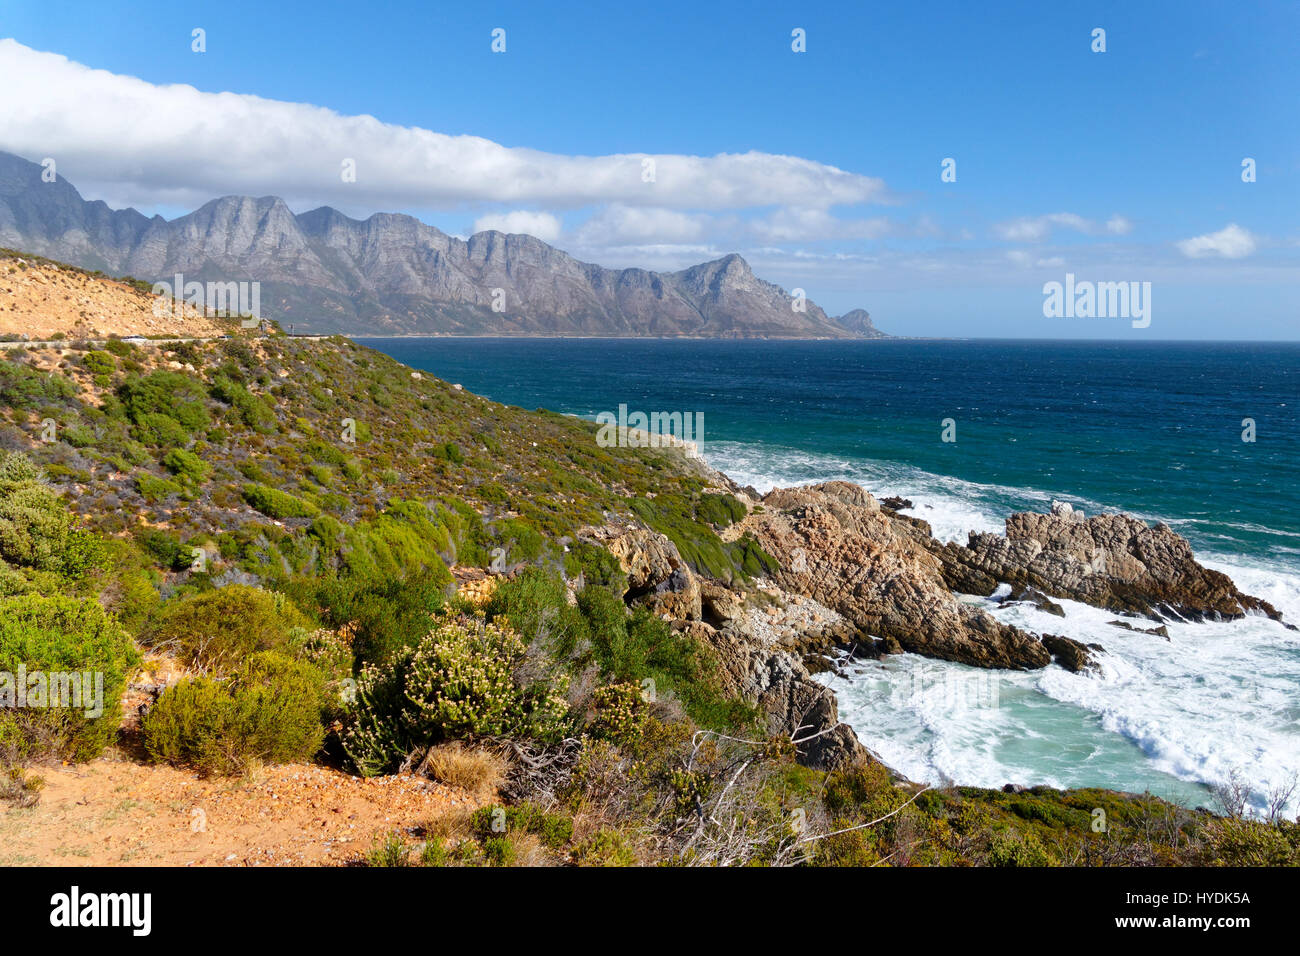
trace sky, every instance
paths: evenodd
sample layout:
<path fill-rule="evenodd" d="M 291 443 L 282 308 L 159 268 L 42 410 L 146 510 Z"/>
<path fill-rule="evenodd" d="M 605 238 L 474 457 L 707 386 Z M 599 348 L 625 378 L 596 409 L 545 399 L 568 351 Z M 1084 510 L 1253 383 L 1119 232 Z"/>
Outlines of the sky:
<path fill-rule="evenodd" d="M 833 314 L 866 307 L 880 328 L 900 335 L 1136 339 L 1300 339 L 1300 2 L 1248 2 L 764 3 L 474 3 L 96 3 L 0 0 L 0 148 L 39 162 L 48 156 L 85 197 L 174 218 L 221 194 L 279 195 L 297 212 L 328 204 L 360 219 L 379 211 L 411 213 L 455 236 L 491 228 L 531 234 L 601 266 L 676 269 L 739 251 L 761 277 L 806 294 Z M 1118 316 L 1046 316 L 1044 284 L 1082 282 L 1148 283 L 1149 323 Z"/>

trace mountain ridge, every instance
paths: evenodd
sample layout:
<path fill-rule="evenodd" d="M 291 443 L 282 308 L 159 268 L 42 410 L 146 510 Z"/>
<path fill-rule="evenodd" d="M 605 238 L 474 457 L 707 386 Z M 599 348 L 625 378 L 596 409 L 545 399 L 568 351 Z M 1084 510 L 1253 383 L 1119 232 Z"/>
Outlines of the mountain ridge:
<path fill-rule="evenodd" d="M 861 308 L 837 321 L 809 299 L 798 312 L 786 290 L 755 275 L 747 262 L 737 253 L 664 274 L 640 268 L 610 269 L 582 261 L 532 236 L 487 230 L 461 240 L 406 214 L 378 212 L 358 221 L 327 205 L 297 214 L 279 197 L 222 196 L 175 220 L 146 216 L 134 209 L 112 210 L 102 200 L 85 200 L 68 180 L 42 181 L 42 166 L 0 151 L 0 244 L 118 275 L 128 274 L 152 281 L 169 281 L 177 272 L 197 281 L 260 281 L 263 316 L 305 331 L 353 334 L 763 338 L 884 338 Z"/>

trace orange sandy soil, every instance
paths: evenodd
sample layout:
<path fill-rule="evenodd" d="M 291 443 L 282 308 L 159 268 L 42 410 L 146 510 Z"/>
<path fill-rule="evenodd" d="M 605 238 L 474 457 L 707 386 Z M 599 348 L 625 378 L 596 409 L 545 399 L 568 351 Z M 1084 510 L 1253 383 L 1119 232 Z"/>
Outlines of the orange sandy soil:
<path fill-rule="evenodd" d="M 102 338 L 112 335 L 173 335 L 179 337 L 201 337 L 218 335 L 228 330 L 215 319 L 198 314 L 193 307 L 185 307 L 186 316 L 153 316 L 154 297 L 125 284 L 50 265 L 26 262 L 27 268 L 20 267 L 19 260 L 0 258 L 0 334 L 27 334 L 34 340 L 46 340 L 58 332 L 70 338 Z"/>
<path fill-rule="evenodd" d="M 34 865 L 141 866 L 257 866 L 346 865 L 359 859 L 388 833 L 422 827 L 439 817 L 465 815 L 477 806 L 465 792 L 413 775 L 364 779 L 318 765 L 292 764 L 261 768 L 244 778 L 200 778 L 191 772 L 164 766 L 145 766 L 115 755 L 74 766 L 32 768 L 46 782 L 38 803 L 29 808 L 0 810 L 0 866 Z"/>

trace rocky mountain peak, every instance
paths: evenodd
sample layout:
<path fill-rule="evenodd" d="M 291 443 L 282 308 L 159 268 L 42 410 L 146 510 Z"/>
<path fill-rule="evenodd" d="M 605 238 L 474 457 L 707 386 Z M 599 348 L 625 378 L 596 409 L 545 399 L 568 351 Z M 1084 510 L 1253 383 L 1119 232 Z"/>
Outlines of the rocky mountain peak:
<path fill-rule="evenodd" d="M 155 280 L 181 273 L 208 278 L 250 279 L 262 283 L 265 318 L 292 320 L 300 330 L 352 334 L 536 334 L 552 335 L 824 338 L 883 337 L 869 322 L 843 324 L 809 301 L 803 311 L 792 309 L 789 293 L 757 277 L 743 257 L 735 253 L 673 273 L 609 269 L 581 261 L 533 236 L 484 230 L 462 242 L 406 214 L 378 213 L 361 222 L 327 206 L 296 215 L 280 197 L 222 196 L 173 221 L 85 201 L 69 182 L 41 183 L 39 164 L 0 152 L 0 244 L 89 268 Z M 506 309 L 496 310 L 500 289 Z"/>

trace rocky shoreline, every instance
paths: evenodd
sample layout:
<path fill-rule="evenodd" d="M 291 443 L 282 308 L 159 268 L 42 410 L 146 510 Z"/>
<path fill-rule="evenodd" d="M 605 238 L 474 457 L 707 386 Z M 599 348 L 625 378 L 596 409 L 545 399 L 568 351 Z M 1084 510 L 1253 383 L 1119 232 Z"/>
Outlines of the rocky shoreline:
<path fill-rule="evenodd" d="M 1294 630 L 1268 602 L 1239 591 L 1229 577 L 1198 564 L 1187 541 L 1162 523 L 1151 526 L 1126 514 L 1084 515 L 1067 504 L 1053 503 L 1051 514 L 1019 513 L 1007 517 L 1005 535 L 972 532 L 966 545 L 937 541 L 926 521 L 900 513 L 912 503 L 893 497 L 881 501 L 859 486 L 839 480 L 760 493 L 711 471 L 712 490 L 729 493 L 745 505 L 747 515 L 720 533 L 731 541 L 748 534 L 777 562 L 775 571 L 750 582 L 712 580 L 693 572 L 669 537 L 629 520 L 583 530 L 583 537 L 611 551 L 628 577 L 627 600 L 646 607 L 715 650 L 725 688 L 760 706 L 771 732 L 794 740 L 800 761 L 812 766 L 831 769 L 863 751 L 852 729 L 840 722 L 834 692 L 813 678 L 836 652 L 868 657 L 907 652 L 982 668 L 1029 670 L 1055 665 L 1077 673 L 1094 667 L 1102 646 L 1002 623 L 961 596 L 990 597 L 1004 584 L 1011 587 L 1010 601 L 1028 601 L 1063 618 L 1065 610 L 1051 598 L 1062 598 L 1153 621 L 1153 628 L 1115 620 L 1115 626 L 1169 640 L 1163 620 L 1229 620 L 1260 613 Z"/>

